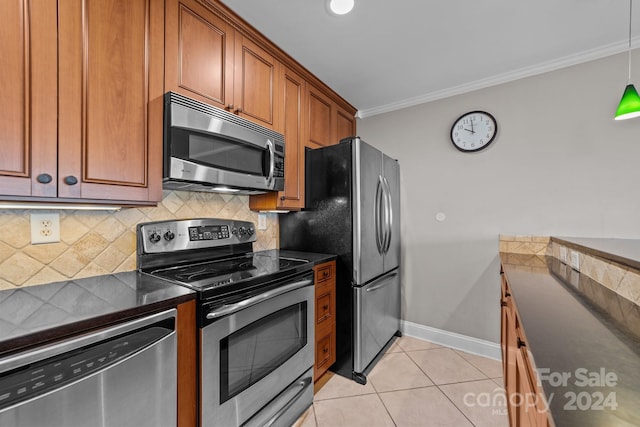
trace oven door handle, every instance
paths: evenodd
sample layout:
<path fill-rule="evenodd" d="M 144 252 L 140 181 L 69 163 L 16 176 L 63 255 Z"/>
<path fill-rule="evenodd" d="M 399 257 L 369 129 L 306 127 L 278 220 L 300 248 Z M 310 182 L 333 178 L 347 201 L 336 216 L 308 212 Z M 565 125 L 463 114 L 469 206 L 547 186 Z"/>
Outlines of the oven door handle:
<path fill-rule="evenodd" d="M 224 305 L 209 312 L 205 317 L 209 320 L 225 316 L 261 302 L 283 294 L 296 289 L 314 284 L 312 279 L 305 279 L 288 284 L 238 302 L 233 304 Z"/>

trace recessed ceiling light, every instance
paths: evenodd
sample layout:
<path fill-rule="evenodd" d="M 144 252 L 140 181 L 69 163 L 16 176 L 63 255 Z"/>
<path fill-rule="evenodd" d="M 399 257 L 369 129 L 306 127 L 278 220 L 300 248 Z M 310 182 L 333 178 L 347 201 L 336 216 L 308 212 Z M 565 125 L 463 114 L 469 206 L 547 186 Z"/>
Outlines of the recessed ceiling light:
<path fill-rule="evenodd" d="M 353 9 L 354 5 L 354 0 L 329 0 L 329 6 L 330 10 L 335 14 L 339 15 L 343 15 L 349 13 Z"/>

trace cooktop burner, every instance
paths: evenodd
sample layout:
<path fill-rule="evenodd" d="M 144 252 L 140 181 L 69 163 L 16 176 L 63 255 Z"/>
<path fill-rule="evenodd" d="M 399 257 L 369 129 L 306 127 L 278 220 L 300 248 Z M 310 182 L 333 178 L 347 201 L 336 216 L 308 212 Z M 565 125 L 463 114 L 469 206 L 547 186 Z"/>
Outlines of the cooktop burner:
<path fill-rule="evenodd" d="M 220 287 L 230 285 L 250 279 L 257 278 L 285 271 L 307 263 L 307 260 L 302 260 L 279 257 L 276 251 L 266 251 L 247 254 L 227 259 L 206 261 L 185 265 L 159 268 L 148 272 L 152 274 L 184 285 L 196 290 L 202 291 Z"/>

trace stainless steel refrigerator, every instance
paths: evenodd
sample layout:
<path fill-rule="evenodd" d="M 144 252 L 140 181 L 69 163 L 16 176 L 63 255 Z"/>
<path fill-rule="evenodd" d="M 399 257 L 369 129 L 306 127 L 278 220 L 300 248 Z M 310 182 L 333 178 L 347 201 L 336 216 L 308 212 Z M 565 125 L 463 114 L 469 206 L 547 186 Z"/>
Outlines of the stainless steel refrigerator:
<path fill-rule="evenodd" d="M 337 360 L 331 370 L 364 384 L 366 377 L 394 335 L 400 336 L 400 229 L 399 166 L 398 162 L 357 137 L 345 139 L 337 145 L 306 151 L 306 210 L 280 216 L 280 248 L 337 254 L 336 315 L 337 328 L 336 351 Z"/>

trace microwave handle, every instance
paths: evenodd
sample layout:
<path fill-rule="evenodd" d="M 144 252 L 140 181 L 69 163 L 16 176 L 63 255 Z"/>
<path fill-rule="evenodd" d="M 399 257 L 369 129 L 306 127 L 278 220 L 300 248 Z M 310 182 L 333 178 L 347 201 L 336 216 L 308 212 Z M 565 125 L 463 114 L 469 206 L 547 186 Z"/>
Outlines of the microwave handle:
<path fill-rule="evenodd" d="M 272 142 L 269 138 L 267 141 L 267 147 L 269 151 L 270 160 L 269 161 L 269 173 L 267 177 L 267 182 L 270 186 L 273 180 L 275 168 L 275 154 L 274 147 Z"/>

